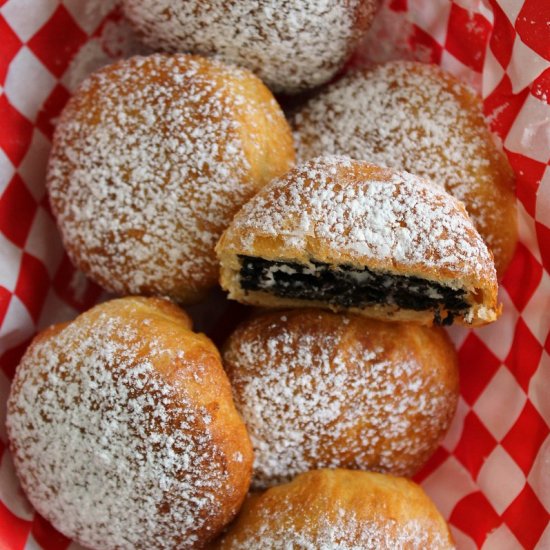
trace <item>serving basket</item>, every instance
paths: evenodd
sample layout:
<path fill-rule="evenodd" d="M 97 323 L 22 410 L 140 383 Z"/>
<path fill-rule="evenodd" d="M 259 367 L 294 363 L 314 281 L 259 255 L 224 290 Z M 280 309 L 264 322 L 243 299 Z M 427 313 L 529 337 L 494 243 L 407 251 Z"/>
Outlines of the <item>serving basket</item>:
<path fill-rule="evenodd" d="M 457 413 L 448 435 L 417 478 L 449 522 L 459 550 L 550 549 L 550 1 L 544 0 L 385 0 L 373 26 L 350 61 L 351 67 L 403 57 L 438 64 L 475 88 L 482 95 L 485 114 L 492 130 L 500 139 L 516 175 L 520 240 L 513 260 L 501 284 L 500 298 L 505 310 L 499 322 L 478 330 L 452 328 L 450 333 L 457 346 L 460 360 L 461 392 Z M 44 183 L 47 158 L 56 119 L 74 89 L 87 74 L 114 59 L 145 52 L 125 22 L 115 0 L 0 0 L 0 550 L 61 550 L 79 547 L 57 532 L 33 510 L 18 485 L 7 445 L 5 426 L 5 405 L 14 369 L 34 333 L 53 323 L 70 319 L 105 297 L 101 290 L 74 269 L 64 251 L 50 211 Z M 228 333 L 236 316 L 218 297 L 193 311 L 200 327 L 219 336 Z"/>

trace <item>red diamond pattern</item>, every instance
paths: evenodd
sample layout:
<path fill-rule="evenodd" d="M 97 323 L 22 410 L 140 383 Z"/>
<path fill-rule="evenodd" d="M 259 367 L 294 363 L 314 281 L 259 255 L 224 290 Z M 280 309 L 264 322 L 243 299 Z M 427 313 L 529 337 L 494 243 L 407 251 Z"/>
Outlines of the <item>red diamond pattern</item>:
<path fill-rule="evenodd" d="M 478 72 L 482 72 L 485 53 L 485 47 L 489 35 L 491 31 L 491 25 L 481 14 L 474 14 L 455 3 L 452 3 L 448 29 L 447 40 L 445 44 L 445 49 L 455 56 L 465 65 Z"/>
<path fill-rule="evenodd" d="M 510 266 L 503 279 L 502 284 L 507 291 L 516 308 L 521 312 L 525 307 L 538 287 L 542 277 L 543 268 L 526 247 L 520 242 Z"/>
<path fill-rule="evenodd" d="M 31 123 L 12 106 L 9 104 L 5 95 L 0 94 L 0 147 L 15 166 L 18 166 L 28 150 L 32 137 L 33 128 Z"/>
<path fill-rule="evenodd" d="M 546 165 L 519 154 L 508 152 L 508 156 L 511 164 L 516 174 L 516 181 L 517 195 L 520 200 L 529 214 L 534 217 L 535 213 L 536 197 L 540 183 L 546 168 Z"/>
<path fill-rule="evenodd" d="M 471 410 L 497 372 L 507 368 L 526 394 L 538 380 L 543 340 L 550 354 L 550 318 L 543 312 L 550 302 L 550 297 L 541 296 L 544 269 L 550 270 L 550 221 L 536 218 L 539 200 L 549 201 L 541 181 L 548 164 L 522 155 L 506 151 L 516 175 L 518 199 L 530 218 L 527 227 L 535 226 L 537 232 L 519 246 L 502 284 L 516 311 L 503 314 L 515 316 L 513 341 L 503 366 L 494 343 L 483 331 L 467 333 L 459 349 L 463 422 L 454 427 L 453 453 L 440 447 L 415 479 L 427 483 L 452 460 L 456 475 L 449 481 L 453 502 L 445 504 L 447 520 L 481 547 L 491 531 L 505 525 L 526 549 L 534 548 L 550 521 L 549 515 L 528 483 L 516 497 L 500 516 L 490 504 L 489 495 L 475 490 L 477 478 L 487 457 L 495 455 L 496 439 L 485 426 L 482 407 Z M 415 22 L 412 10 L 426 10 L 422 29 L 414 23 L 408 41 L 413 58 L 440 64 L 445 58 L 477 79 L 484 69 L 486 41 L 501 70 L 488 89 L 489 95 L 484 100 L 484 110 L 494 131 L 505 139 L 530 93 L 541 101 L 550 103 L 550 68 L 538 75 L 532 85 L 513 91 L 509 64 L 519 36 L 525 45 L 549 60 L 550 5 L 539 0 L 468 2 L 464 0 L 435 0 L 431 2 L 400 0 L 383 0 L 386 7 L 400 16 L 397 32 L 404 33 L 403 17 Z M 101 290 L 78 274 L 65 255 L 52 281 L 43 263 L 24 249 L 37 209 L 36 201 L 17 170 L 28 153 L 35 125 L 46 137 L 51 138 L 56 120 L 69 97 L 67 89 L 59 80 L 39 109 L 34 125 L 0 94 L 0 180 L 4 186 L 0 196 L 0 240 L 23 252 L 13 297 L 14 280 L 2 286 L 3 251 L 0 247 L 0 347 L 4 327 L 13 327 L 14 312 L 24 307 L 33 323 L 45 323 L 44 304 L 61 302 L 77 311 L 88 309 L 101 298 Z M 52 74 L 61 79 L 81 47 L 90 39 L 82 29 L 88 29 L 96 40 L 123 22 L 118 8 L 92 24 L 82 23 L 91 13 L 78 15 L 78 2 L 72 2 L 70 13 L 60 0 L 47 0 L 58 4 L 45 24 L 42 20 L 25 44 Z M 500 442 L 506 453 L 527 476 L 542 443 L 549 435 L 548 425 L 528 398 L 524 405 L 511 409 L 520 411 L 516 419 L 509 418 L 511 427 Z M 36 514 L 32 521 L 25 521 L 13 515 L 7 503 L 0 502 L 0 549 L 23 550 L 30 540 L 44 550 L 65 550 L 70 542 Z M 10 26 L 9 10 L 0 10 L 0 86 L 4 84 L 12 61 L 22 46 L 21 40 Z M 0 354 L 0 369 L 10 379 L 29 342 L 27 331 L 17 343 Z M 219 344 L 224 340 L 234 322 L 248 314 L 241 306 L 232 305 L 211 333 Z M 123 40 L 101 45 L 113 57 L 124 54 Z M 2 181 L 2 160 L 9 158 L 11 173 Z M 493 10 L 493 29 L 487 17 L 487 5 Z M 0 0 L 0 8 L 17 2 Z M 39 202 L 47 209 L 45 197 Z M 535 238 L 542 258 L 540 263 Z"/>
<path fill-rule="evenodd" d="M 509 19 L 499 4 L 498 0 L 490 0 L 494 18 L 493 32 L 490 39 L 489 43 L 493 54 L 503 67 L 507 67 L 512 55 L 512 49 L 516 34 L 514 28 Z"/>
<path fill-rule="evenodd" d="M 21 248 L 24 247 L 37 207 L 36 203 L 33 196 L 27 188 L 20 176 L 16 174 L 0 197 L 0 231 L 14 243 Z"/>
<path fill-rule="evenodd" d="M 543 348 L 522 319 L 520 318 L 517 323 L 514 338 L 514 345 L 505 361 L 505 363 L 525 392 L 528 392 L 529 383 L 532 376 L 537 371 L 542 354 Z"/>
<path fill-rule="evenodd" d="M 65 7 L 60 5 L 48 22 L 40 29 L 28 43 L 29 47 L 48 69 L 57 77 L 61 77 L 67 68 L 70 62 L 76 53 L 87 40 L 87 35 L 79 26 Z"/>
<path fill-rule="evenodd" d="M 542 444 L 550 433 L 550 429 L 542 417 L 528 400 L 517 421 L 502 441 L 502 445 L 527 476 L 532 466 L 538 451 Z"/>
<path fill-rule="evenodd" d="M 0 85 L 4 84 L 9 64 L 22 45 L 21 41 L 16 34 L 11 28 L 0 13 L 0 34 L 2 47 L 0 50 Z"/>
<path fill-rule="evenodd" d="M 471 410 L 465 417 L 462 436 L 454 452 L 454 454 L 471 474 L 475 480 L 485 460 L 491 453 L 497 444 L 496 440 L 479 419 L 475 413 Z"/>
<path fill-rule="evenodd" d="M 450 522 L 473 539 L 480 549 L 488 534 L 495 529 L 501 524 L 501 520 L 485 496 L 480 492 L 476 492 L 467 496 L 460 501 L 453 511 L 450 518 Z"/>
<path fill-rule="evenodd" d="M 503 518 L 507 525 L 525 549 L 533 549 L 539 540 L 543 532 L 550 520 L 550 516 L 546 511 L 538 499 L 531 487 L 527 484 L 523 490 L 503 514 Z"/>
<path fill-rule="evenodd" d="M 31 255 L 25 252 L 22 259 L 21 274 L 15 289 L 15 293 L 25 305 L 36 323 L 38 321 L 50 284 L 50 277 L 43 263 Z"/>
<path fill-rule="evenodd" d="M 466 339 L 459 351 L 459 355 L 461 394 L 468 403 L 472 404 L 482 392 L 498 369 L 500 365 L 500 361 L 489 349 L 475 333 L 471 332 Z"/>
<path fill-rule="evenodd" d="M 492 92 L 484 101 L 484 112 L 490 123 L 491 129 L 501 137 L 506 136 L 517 116 L 529 94 L 529 90 L 524 90 L 518 94 L 513 94 L 512 89 L 511 80 L 506 74 L 497 86 Z"/>
<path fill-rule="evenodd" d="M 548 14 L 548 4 L 539 0 L 525 0 L 516 20 L 515 24 L 515 28 L 522 41 L 544 58 L 550 61 L 550 28 Z"/>

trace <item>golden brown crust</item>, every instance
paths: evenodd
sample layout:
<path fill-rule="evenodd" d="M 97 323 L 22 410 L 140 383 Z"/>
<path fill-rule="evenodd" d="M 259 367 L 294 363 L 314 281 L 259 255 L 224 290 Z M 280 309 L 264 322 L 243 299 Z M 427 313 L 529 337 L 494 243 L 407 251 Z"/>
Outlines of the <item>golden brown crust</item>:
<path fill-rule="evenodd" d="M 236 515 L 248 490 L 252 464 L 252 450 L 246 429 L 234 406 L 229 383 L 216 348 L 206 336 L 192 332 L 188 315 L 164 299 L 131 297 L 107 302 L 87 311 L 72 322 L 50 328 L 37 336 L 26 352 L 18 368 L 9 399 L 7 425 L 16 471 L 33 506 L 63 533 L 89 547 L 117 547 L 150 548 L 199 547 L 212 538 Z"/>
<path fill-rule="evenodd" d="M 419 486 L 408 480 L 387 475 L 363 472 L 340 470 L 317 470 L 297 476 L 291 483 L 273 488 L 248 500 L 236 523 L 232 525 L 228 534 L 224 536 L 219 545 L 221 550 L 236 550 L 254 548 L 269 550 L 284 548 L 330 548 L 337 547 L 343 550 L 362 548 L 366 550 L 393 550 L 397 548 L 412 550 L 423 548 L 434 550 L 449 550 L 455 547 L 448 527 L 434 505 Z"/>
<path fill-rule="evenodd" d="M 197 301 L 216 283 L 219 274 L 213 246 L 239 207 L 271 179 L 286 172 L 294 163 L 294 152 L 290 130 L 282 112 L 269 90 L 249 71 L 196 56 L 156 54 L 151 56 L 127 59 L 101 69 L 86 79 L 64 109 L 55 132 L 47 179 L 50 200 L 68 253 L 75 265 L 106 289 L 121 294 L 166 295 L 182 303 Z"/>
<path fill-rule="evenodd" d="M 443 329 L 424 327 L 409 323 L 387 323 L 353 315 L 342 315 L 320 310 L 306 309 L 262 313 L 240 324 L 225 344 L 223 354 L 224 366 L 232 384 L 235 403 L 247 425 L 255 452 L 254 487 L 263 488 L 292 479 L 296 474 L 312 469 L 331 467 L 369 470 L 409 476 L 415 474 L 433 453 L 449 426 L 455 411 L 459 393 L 457 357 L 453 345 Z"/>
<path fill-rule="evenodd" d="M 355 158 L 407 171 L 434 180 L 463 202 L 476 227 L 493 253 L 498 274 L 502 276 L 513 255 L 517 241 L 517 224 L 514 175 L 505 155 L 489 131 L 483 116 L 481 100 L 471 89 L 437 66 L 405 61 L 395 61 L 350 74 L 311 99 L 295 113 L 292 122 L 295 132 L 298 156 L 302 161 L 324 154 L 345 154 Z"/>
<path fill-rule="evenodd" d="M 435 185 L 405 172 L 399 172 L 343 157 L 319 157 L 297 167 L 268 185 L 241 209 L 215 247 L 221 264 L 220 282 L 230 298 L 255 305 L 286 307 L 326 307 L 389 320 L 412 320 L 426 324 L 433 324 L 433 311 L 415 311 L 384 305 L 374 305 L 361 308 L 344 308 L 321 302 L 280 297 L 261 290 L 244 291 L 240 285 L 241 255 L 271 260 L 310 265 L 312 261 L 360 268 L 364 267 L 386 273 L 421 278 L 454 288 L 464 289 L 471 309 L 457 321 L 470 325 L 481 325 L 496 320 L 501 311 L 497 301 L 498 285 L 492 256 L 472 224 L 462 204 Z"/>

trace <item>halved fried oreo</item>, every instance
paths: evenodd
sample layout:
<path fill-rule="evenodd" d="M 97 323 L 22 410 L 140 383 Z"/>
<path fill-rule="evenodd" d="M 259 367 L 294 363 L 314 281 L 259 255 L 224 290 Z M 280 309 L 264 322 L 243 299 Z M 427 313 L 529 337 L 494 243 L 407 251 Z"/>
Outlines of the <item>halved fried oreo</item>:
<path fill-rule="evenodd" d="M 461 203 L 438 186 L 406 172 L 400 172 L 344 157 L 320 157 L 301 165 L 265 187 L 241 209 L 216 246 L 221 265 L 221 284 L 229 293 L 229 297 L 245 303 L 277 307 L 315 306 L 358 313 L 366 316 L 391 320 L 410 320 L 428 324 L 450 325 L 455 321 L 468 325 L 481 325 L 496 320 L 501 310 L 497 302 L 497 279 L 492 257 Z"/>

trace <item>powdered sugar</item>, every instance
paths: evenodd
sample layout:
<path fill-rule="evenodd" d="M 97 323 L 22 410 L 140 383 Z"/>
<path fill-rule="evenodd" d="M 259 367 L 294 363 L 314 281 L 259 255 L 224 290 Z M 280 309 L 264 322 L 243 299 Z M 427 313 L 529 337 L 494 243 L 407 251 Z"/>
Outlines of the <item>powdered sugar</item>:
<path fill-rule="evenodd" d="M 439 437 L 449 423 L 456 403 L 456 394 L 441 381 L 447 377 L 436 370 L 427 369 L 412 347 L 394 360 L 392 348 L 384 346 L 374 326 L 359 318 L 309 310 L 259 317 L 242 326 L 231 338 L 224 353 L 224 360 L 234 387 L 235 402 L 247 425 L 255 452 L 254 487 L 264 487 L 289 480 L 297 474 L 311 469 L 329 467 L 345 467 L 411 475 L 433 451 Z M 440 364 L 441 372 L 452 367 Z"/>
<path fill-rule="evenodd" d="M 285 119 L 273 100 L 269 109 L 263 109 L 257 126 L 252 115 L 258 107 L 239 89 L 240 81 L 252 77 L 241 70 L 187 56 L 154 55 L 146 58 L 135 57 L 94 74 L 84 82 L 66 110 L 57 128 L 48 177 L 49 191 L 67 249 L 73 260 L 109 290 L 122 293 L 156 293 L 176 295 L 181 285 L 191 289 L 212 286 L 217 279 L 217 264 L 213 251 L 216 241 L 238 207 L 255 192 L 257 184 L 249 174 L 250 164 L 243 145 L 244 138 L 260 151 L 265 140 L 255 138 L 254 131 L 265 132 Z M 242 119 L 247 121 L 244 135 Z"/>
<path fill-rule="evenodd" d="M 392 501 L 384 501 L 385 494 L 392 489 L 399 494 L 403 480 L 395 479 L 391 488 L 358 478 L 356 487 L 345 485 L 354 483 L 354 478 L 340 479 L 337 472 L 319 471 L 298 477 L 292 484 L 269 491 L 254 501 L 241 519 L 221 544 L 222 550 L 248 550 L 254 548 L 265 550 L 400 550 L 413 549 L 450 550 L 454 547 L 444 523 L 428 507 L 427 498 L 409 491 L 403 492 L 398 508 Z M 338 490 L 330 486 L 340 484 Z"/>
<path fill-rule="evenodd" d="M 367 164 L 341 157 L 323 157 L 305 163 L 284 177 L 272 182 L 242 208 L 229 229 L 226 238 L 235 239 L 244 249 L 252 244 L 255 238 L 277 235 L 285 239 L 288 248 L 309 251 L 309 237 L 321 240 L 335 263 L 343 255 L 347 255 L 359 262 L 386 261 L 412 269 L 445 270 L 477 279 L 481 277 L 496 281 L 491 256 L 460 203 L 440 188 L 409 173 L 381 170 L 374 176 L 362 179 L 357 174 Z"/>
<path fill-rule="evenodd" d="M 291 507 L 281 519 L 266 513 L 264 522 L 255 528 L 245 532 L 244 536 L 237 542 L 226 544 L 223 548 L 229 550 L 249 550 L 253 548 L 261 548 L 265 550 L 286 550 L 299 548 L 301 550 L 380 550 L 398 550 L 431 548 L 429 550 L 449 550 L 453 548 L 446 537 L 428 532 L 426 522 L 415 520 L 400 524 L 390 518 L 382 518 L 378 521 L 359 521 L 347 510 L 335 507 L 334 513 L 339 516 L 336 522 L 326 515 L 317 516 L 314 521 L 309 517 L 304 518 L 302 510 Z M 297 521 L 292 520 L 291 513 L 296 513 Z"/>
<path fill-rule="evenodd" d="M 463 93 L 473 94 L 457 81 L 453 89 L 448 90 L 448 82 L 442 79 L 440 70 L 431 66 L 410 62 L 399 61 L 380 65 L 365 73 L 352 73 L 309 102 L 303 111 L 295 115 L 297 150 L 302 161 L 323 154 L 344 154 L 383 166 L 406 170 L 431 179 L 440 184 L 448 182 L 451 187 L 465 183 L 473 178 L 468 169 L 488 166 L 489 161 L 477 155 L 483 144 L 478 133 L 471 131 L 473 140 L 466 139 L 467 125 L 456 97 Z M 426 150 L 430 154 L 423 154 L 418 150 Z"/>
<path fill-rule="evenodd" d="M 505 166 L 503 154 L 494 146 L 492 138 L 485 126 L 481 110 L 481 103 L 472 91 L 434 66 L 411 62 L 399 61 L 378 66 L 366 72 L 352 73 L 311 100 L 294 116 L 295 137 L 300 160 L 306 160 L 318 155 L 343 154 L 384 166 L 406 170 L 442 185 L 457 198 L 463 201 L 490 248 L 498 255 L 502 246 L 498 232 L 485 229 L 515 222 L 500 206 L 503 192 L 512 195 L 511 189 L 500 190 L 496 182 L 495 166 Z"/>
<path fill-rule="evenodd" d="M 198 385 L 208 383 L 205 374 L 183 350 L 168 349 L 155 339 L 149 341 L 121 319 L 103 313 L 93 322 L 85 314 L 54 337 L 31 347 L 18 370 L 10 400 L 8 426 L 11 440 L 15 447 L 14 459 L 26 492 L 35 508 L 59 529 L 88 547 L 99 548 L 151 548 L 168 549 L 192 545 L 196 540 L 196 535 L 220 510 L 219 495 L 226 491 L 227 475 L 224 464 L 228 459 L 213 441 L 208 411 L 185 396 L 179 382 L 171 384 L 157 372 L 150 362 L 164 356 L 193 366 L 181 373 L 180 381 L 193 374 Z"/>
<path fill-rule="evenodd" d="M 150 45 L 169 51 L 189 51 L 220 56 L 224 59 L 245 66 L 260 76 L 274 91 L 294 93 L 326 82 L 338 71 L 348 57 L 361 30 L 367 27 L 372 19 L 377 2 L 373 0 L 311 0 L 296 2 L 292 0 L 275 1 L 221 0 L 124 0 L 123 4 L 126 14 Z"/>

